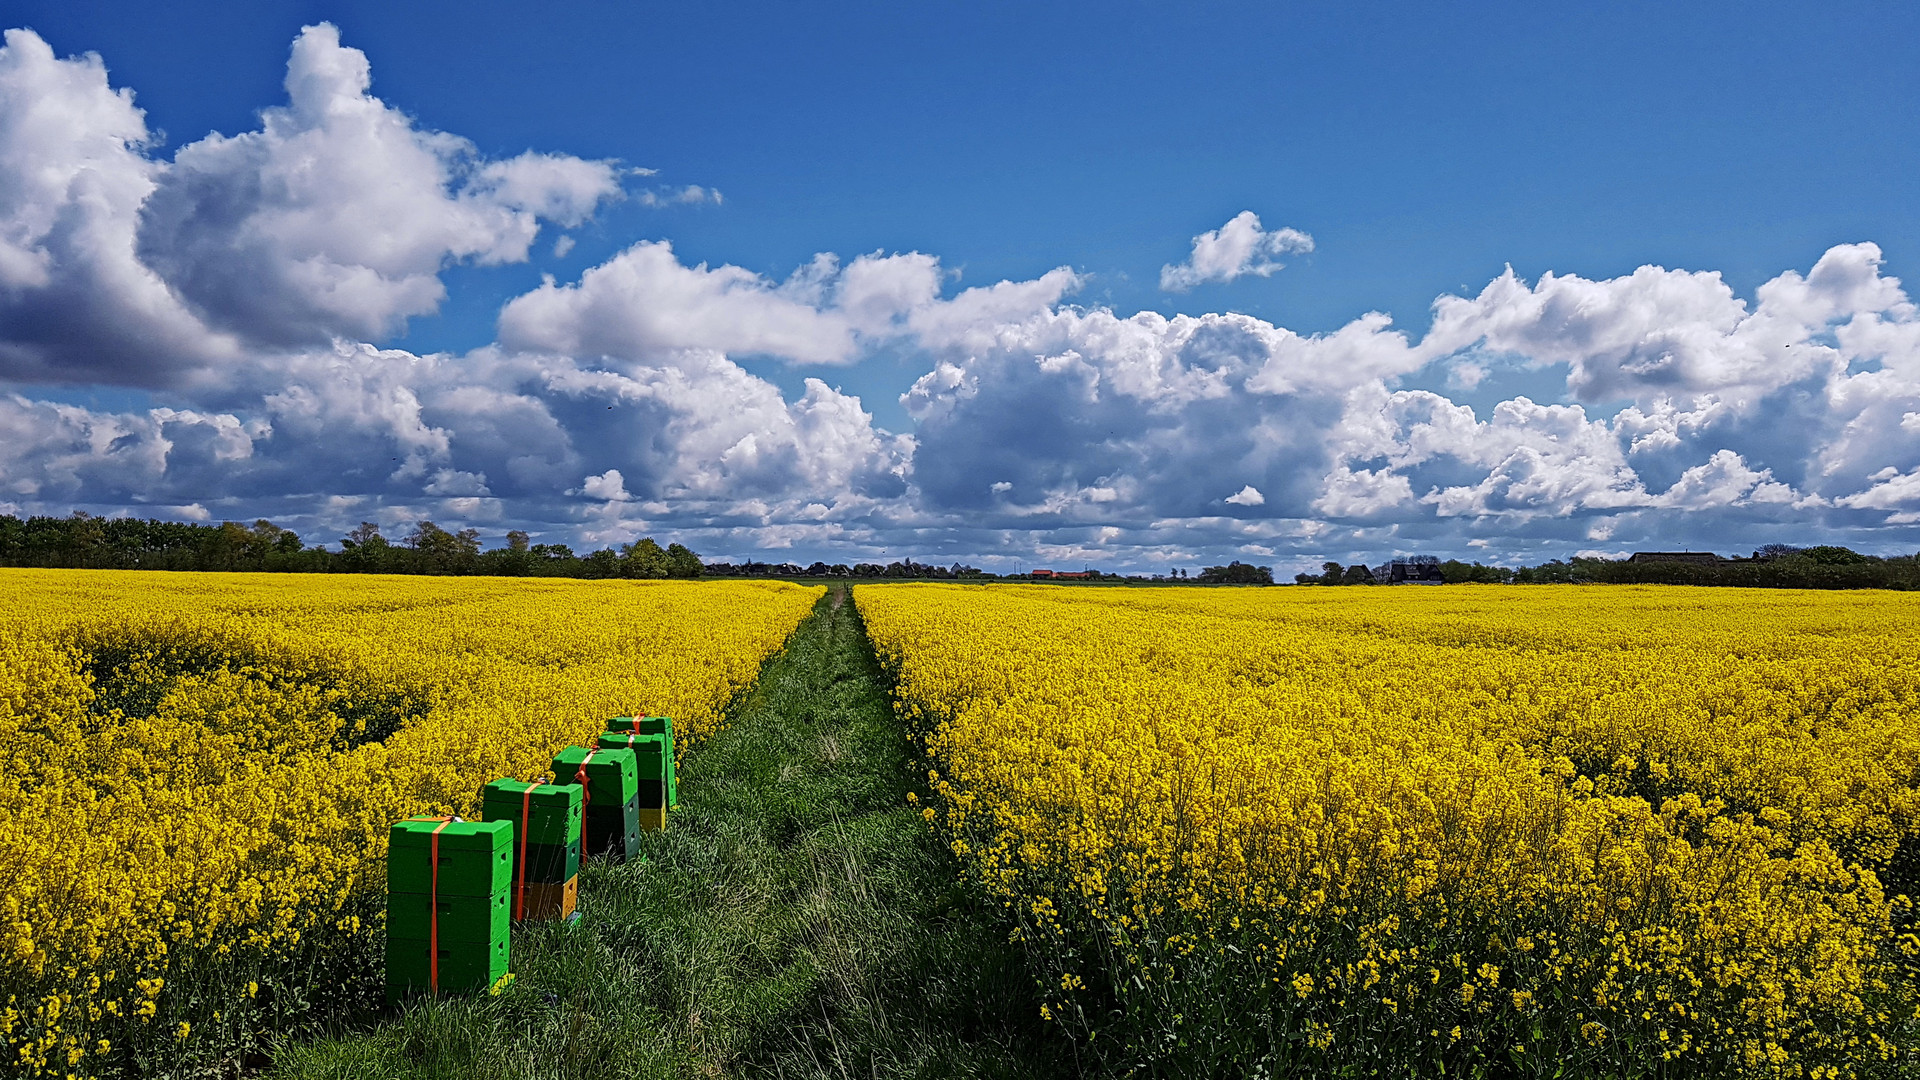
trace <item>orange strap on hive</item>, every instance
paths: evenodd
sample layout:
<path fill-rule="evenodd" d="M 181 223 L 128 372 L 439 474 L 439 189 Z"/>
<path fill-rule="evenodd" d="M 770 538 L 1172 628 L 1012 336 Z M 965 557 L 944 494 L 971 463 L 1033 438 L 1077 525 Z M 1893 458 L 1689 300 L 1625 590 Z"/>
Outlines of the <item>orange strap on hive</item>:
<path fill-rule="evenodd" d="M 597 747 L 590 750 L 577 769 L 574 779 L 582 788 L 582 806 L 583 812 L 590 801 L 590 785 L 587 772 L 587 765 L 597 753 Z"/>
<path fill-rule="evenodd" d="M 454 819 L 450 816 L 444 816 L 439 819 L 441 823 L 430 836 L 431 885 L 430 890 L 430 927 L 429 950 L 430 992 L 437 994 L 438 986 L 438 918 L 437 895 L 439 835 Z"/>
<path fill-rule="evenodd" d="M 539 787 L 544 785 L 541 781 L 530 784 L 523 794 L 523 811 L 519 829 L 514 919 L 518 920 L 524 917 L 524 892 L 526 868 L 526 846 L 531 823 L 530 816 L 531 794 Z"/>

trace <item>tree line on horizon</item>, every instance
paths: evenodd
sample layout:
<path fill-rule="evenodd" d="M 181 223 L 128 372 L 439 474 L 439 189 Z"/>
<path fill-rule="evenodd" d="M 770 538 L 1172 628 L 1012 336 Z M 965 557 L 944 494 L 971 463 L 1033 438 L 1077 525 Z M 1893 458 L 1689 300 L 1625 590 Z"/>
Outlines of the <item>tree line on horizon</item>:
<path fill-rule="evenodd" d="M 0 516 L 0 567 L 470 575 L 593 578 L 694 578 L 704 570 L 698 555 L 677 542 L 663 548 L 651 538 L 578 555 L 565 544 L 533 544 L 525 531 L 510 531 L 502 547 L 482 550 L 477 529 L 451 531 L 425 519 L 397 541 L 385 537 L 376 523 L 364 522 L 349 532 L 334 552 L 323 545 L 307 546 L 298 534 L 262 518 L 249 526 L 234 522 L 208 524 L 127 518 L 104 518 L 80 512 L 68 518 Z"/>
<path fill-rule="evenodd" d="M 711 563 L 704 568 L 707 576 L 842 578 L 865 579 L 962 580 L 1062 580 L 1054 577 L 1038 578 L 1027 572 L 995 574 L 957 562 L 948 567 L 917 562 L 911 558 L 885 563 L 828 564 L 819 560 L 805 567 L 795 563 Z M 1225 566 L 1206 567 L 1196 578 L 1176 568 L 1167 575 L 1148 578 L 1142 576 L 1092 570 L 1080 572 L 1070 580 L 1090 582 L 1138 582 L 1212 584 L 1274 584 L 1271 568 L 1235 561 Z"/>
<path fill-rule="evenodd" d="M 1669 561 L 1641 562 L 1578 557 L 1527 567 L 1510 567 L 1457 560 L 1434 560 L 1442 583 L 1526 584 L 1657 584 L 1759 588 L 1920 590 L 1920 555 L 1878 557 L 1831 545 L 1800 547 L 1773 543 L 1756 551 L 1752 558 L 1724 559 L 1714 563 Z M 1296 584 L 1323 586 L 1371 585 L 1380 583 L 1372 567 L 1327 562 L 1319 575 L 1296 574 Z"/>
<path fill-rule="evenodd" d="M 958 563 L 946 568 L 905 559 L 887 564 L 704 564 L 697 554 L 678 542 L 663 547 L 650 537 L 580 555 L 564 544 L 534 544 L 526 531 L 508 531 L 503 546 L 482 550 L 477 529 L 451 531 L 424 519 L 397 541 L 386 537 L 375 523 L 363 522 L 341 540 L 339 550 L 306 545 L 298 534 L 265 520 L 211 524 L 97 516 L 78 511 L 70 517 L 0 515 L 0 567 L 414 574 L 661 579 L 715 576 L 1026 580 L 1027 574 L 997 575 Z M 1920 556 L 1873 557 L 1844 547 L 1771 544 L 1744 558 L 1709 563 L 1657 562 L 1579 558 L 1515 567 L 1416 556 L 1415 561 L 1436 566 L 1441 582 L 1500 584 L 1659 584 L 1776 588 L 1920 590 Z M 1235 562 L 1188 577 L 1176 570 L 1156 583 L 1273 585 L 1272 568 Z M 1296 574 L 1295 584 L 1323 586 L 1380 584 L 1373 567 L 1327 562 L 1319 574 Z M 1149 579 L 1097 572 L 1083 580 L 1120 582 Z"/>

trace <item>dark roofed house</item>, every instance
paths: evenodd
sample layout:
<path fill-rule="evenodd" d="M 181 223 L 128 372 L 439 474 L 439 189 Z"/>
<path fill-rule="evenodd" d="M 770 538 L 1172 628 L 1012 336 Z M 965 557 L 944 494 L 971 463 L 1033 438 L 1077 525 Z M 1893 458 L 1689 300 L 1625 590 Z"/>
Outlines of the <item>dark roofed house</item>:
<path fill-rule="evenodd" d="M 1716 554 L 1707 552 L 1696 553 L 1692 552 L 1634 552 L 1627 561 L 1634 563 L 1652 563 L 1667 562 L 1703 565 L 1716 565 L 1729 561 Z"/>
<path fill-rule="evenodd" d="M 1437 557 L 1429 556 L 1416 556 L 1409 558 L 1396 558 L 1385 564 L 1370 569 L 1375 581 L 1380 584 L 1442 584 L 1444 579 Z"/>

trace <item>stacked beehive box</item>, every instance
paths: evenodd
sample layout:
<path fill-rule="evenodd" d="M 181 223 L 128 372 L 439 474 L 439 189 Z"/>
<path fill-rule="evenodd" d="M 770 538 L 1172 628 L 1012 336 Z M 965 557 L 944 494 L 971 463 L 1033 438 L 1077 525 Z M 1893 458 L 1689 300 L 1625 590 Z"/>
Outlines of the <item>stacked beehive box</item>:
<path fill-rule="evenodd" d="M 648 716 L 644 717 L 615 717 L 606 721 L 607 733 L 623 733 L 639 735 L 660 735 L 665 739 L 666 789 L 666 801 L 664 806 L 678 809 L 677 786 L 677 774 L 672 718 L 663 716 Z"/>
<path fill-rule="evenodd" d="M 668 810 L 678 804 L 672 721 L 668 717 L 614 717 L 594 748 L 566 747 L 551 760 L 555 782 L 493 781 L 482 790 L 482 822 L 464 822 L 448 817 L 415 818 L 392 825 L 388 873 L 387 984 L 390 999 L 416 991 L 477 992 L 508 978 L 510 922 L 570 919 L 577 908 L 579 865 L 584 854 L 603 854 L 620 861 L 639 859 L 639 832 L 664 830 Z"/>
<path fill-rule="evenodd" d="M 607 732 L 600 736 L 598 743 L 600 748 L 608 750 L 628 750 L 634 753 L 638 778 L 638 818 L 641 831 L 660 831 L 666 827 L 667 812 L 671 802 L 671 771 L 672 754 L 666 737 L 661 734 L 636 734 L 629 732 Z"/>
<path fill-rule="evenodd" d="M 636 755 L 629 748 L 586 748 L 574 746 L 562 749 L 551 762 L 556 779 L 571 781 L 582 788 L 584 855 L 605 855 L 617 862 L 639 857 L 639 793 Z"/>
<path fill-rule="evenodd" d="M 466 822 L 443 818 L 415 818 L 392 825 L 389 840 L 386 964 L 388 998 L 395 999 L 416 991 L 472 992 L 488 988 L 507 974 L 509 962 L 508 889 L 512 864 L 512 827 L 503 822 Z"/>
<path fill-rule="evenodd" d="M 514 920 L 564 920 L 573 916 L 577 902 L 577 877 L 581 855 L 582 827 L 582 788 L 576 784 L 530 783 L 505 778 L 487 784 L 482 793 L 482 815 L 489 822 L 511 823 L 513 860 L 509 907 Z"/>

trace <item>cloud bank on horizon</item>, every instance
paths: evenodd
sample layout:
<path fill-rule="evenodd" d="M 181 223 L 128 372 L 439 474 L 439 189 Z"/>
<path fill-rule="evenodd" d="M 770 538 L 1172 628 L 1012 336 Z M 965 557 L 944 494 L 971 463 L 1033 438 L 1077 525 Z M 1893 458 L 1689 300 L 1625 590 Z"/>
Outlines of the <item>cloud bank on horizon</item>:
<path fill-rule="evenodd" d="M 687 265 L 667 240 L 641 240 L 567 283 L 550 279 L 501 308 L 495 342 L 463 354 L 417 354 L 377 343 L 446 302 L 448 267 L 523 262 L 543 232 L 564 252 L 574 228 L 612 201 L 721 204 L 711 187 L 627 191 L 634 169 L 553 152 L 490 160 L 462 137 L 428 129 L 374 97 L 368 60 L 325 24 L 306 28 L 291 47 L 284 103 L 264 110 L 257 131 L 199 139 L 162 158 L 133 99 L 95 55 L 61 58 L 31 30 L 7 31 L 0 66 L 0 512 L 252 519 L 264 515 L 322 541 L 366 519 L 392 526 L 418 519 L 592 543 L 668 534 L 711 556 L 784 551 L 841 562 L 883 554 L 1011 568 L 1031 561 L 1153 568 L 1237 557 L 1292 566 L 1402 552 L 1566 553 L 1814 537 L 1908 552 L 1920 537 L 1920 315 L 1872 242 L 1836 246 L 1741 298 L 1714 272 L 1645 268 L 1612 280 L 1503 274 L 1472 296 L 1440 296 L 1418 341 L 1371 312 L 1328 334 L 1303 335 L 1246 314 L 1121 314 L 1069 301 L 1088 278 L 1065 265 L 1034 279 L 960 289 L 936 256 L 916 252 L 817 257 L 782 281 L 740 266 Z M 1280 271 L 1279 256 L 1313 251 L 1312 237 L 1245 212 L 1197 238 L 1159 282 L 1171 293 Z M 919 357 L 924 370 L 902 397 L 915 430 L 891 433 L 828 378 L 881 352 Z M 63 402 L 61 388 L 138 389 L 156 404 L 116 411 Z M 767 356 L 812 373 L 794 398 L 740 364 Z M 1545 377 L 1556 400 L 1501 395 L 1502 384 Z"/>

